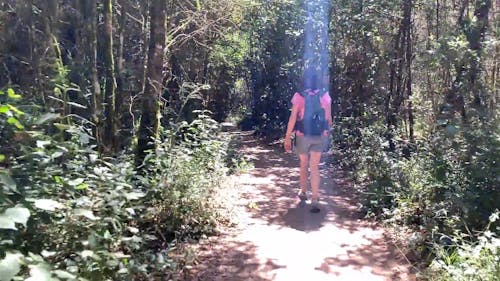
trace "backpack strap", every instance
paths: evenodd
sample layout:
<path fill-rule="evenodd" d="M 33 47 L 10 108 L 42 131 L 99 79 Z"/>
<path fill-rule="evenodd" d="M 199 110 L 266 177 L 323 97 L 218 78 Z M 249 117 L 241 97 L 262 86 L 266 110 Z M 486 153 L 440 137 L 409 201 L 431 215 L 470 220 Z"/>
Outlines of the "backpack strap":
<path fill-rule="evenodd" d="M 308 89 L 304 90 L 298 93 L 303 97 L 307 97 L 305 96 L 309 95 L 309 92 L 316 92 L 317 90 L 317 94 L 321 97 L 325 94 L 328 92 L 326 91 L 321 89 L 317 89 L 311 90 L 312 89 Z"/>

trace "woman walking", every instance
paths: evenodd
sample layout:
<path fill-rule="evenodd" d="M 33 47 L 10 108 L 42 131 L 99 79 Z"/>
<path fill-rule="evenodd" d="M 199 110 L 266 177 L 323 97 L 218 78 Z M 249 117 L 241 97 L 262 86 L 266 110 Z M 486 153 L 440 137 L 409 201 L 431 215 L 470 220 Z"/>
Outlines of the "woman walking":
<path fill-rule="evenodd" d="M 312 207 L 311 212 L 316 213 L 320 212 L 319 205 L 319 193 L 320 179 L 319 164 L 325 143 L 328 139 L 329 129 L 332 125 L 331 108 L 331 98 L 328 92 L 320 90 L 321 87 L 317 87 L 316 79 L 311 79 L 313 85 L 301 93 L 295 93 L 291 101 L 293 106 L 291 112 L 288 123 L 285 138 L 285 149 L 288 153 L 292 150 L 291 137 L 295 131 L 295 150 L 299 157 L 300 161 L 300 190 L 298 195 L 302 204 L 307 200 L 308 168 L 310 172 L 310 184 L 312 192 L 311 203 Z"/>

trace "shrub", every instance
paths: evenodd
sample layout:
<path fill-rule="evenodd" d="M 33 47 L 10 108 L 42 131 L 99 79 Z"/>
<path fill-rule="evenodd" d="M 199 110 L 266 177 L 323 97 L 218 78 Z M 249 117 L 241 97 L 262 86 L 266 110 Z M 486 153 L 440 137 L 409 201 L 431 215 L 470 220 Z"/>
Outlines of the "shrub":
<path fill-rule="evenodd" d="M 452 241 L 451 245 L 444 246 L 440 244 L 434 244 L 433 246 L 436 257 L 431 264 L 428 273 L 429 280 L 478 280 L 489 281 L 497 280 L 500 275 L 500 239 L 495 232 L 499 230 L 490 231 L 491 224 L 498 220 L 499 213 L 498 211 L 490 216 L 490 223 L 485 230 L 476 235 L 458 233 L 450 239 Z"/>
<path fill-rule="evenodd" d="M 164 130 L 165 141 L 159 144 L 157 152 L 149 155 L 147 160 L 149 174 L 141 175 L 136 174 L 131 155 L 124 154 L 114 159 L 101 158 L 98 154 L 89 130 L 80 125 L 54 122 L 60 120 L 58 115 L 46 115 L 39 117 L 31 116 L 26 119 L 31 121 L 28 140 L 18 145 L 16 153 L 11 155 L 10 169 L 0 171 L 2 186 L 0 201 L 0 272 L 1 280 L 9 280 L 15 276 L 40 280 L 84 278 L 90 280 L 125 279 L 147 279 L 162 278 L 169 272 L 175 271 L 179 267 L 168 256 L 175 239 L 194 238 L 214 232 L 220 218 L 212 199 L 225 176 L 224 154 L 228 142 L 217 137 L 218 125 L 206 115 L 202 115 L 190 124 L 183 123 L 177 126 L 186 132 L 181 138 L 178 130 Z M 55 137 L 50 135 L 47 131 L 56 132 Z"/>

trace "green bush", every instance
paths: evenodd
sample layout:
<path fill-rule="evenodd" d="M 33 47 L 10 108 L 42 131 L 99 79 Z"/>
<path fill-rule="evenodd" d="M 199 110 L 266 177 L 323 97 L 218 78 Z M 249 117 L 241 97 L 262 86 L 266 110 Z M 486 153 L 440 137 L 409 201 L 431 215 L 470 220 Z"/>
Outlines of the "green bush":
<path fill-rule="evenodd" d="M 83 278 L 88 280 L 131 279 L 137 278 L 153 279 L 178 269 L 177 265 L 168 257 L 172 242 L 190 237 L 195 238 L 214 232 L 221 218 L 213 199 L 217 189 L 222 183 L 227 170 L 224 164 L 227 141 L 218 138 L 218 125 L 204 114 L 190 124 L 182 123 L 173 130 L 164 130 L 165 141 L 158 144 L 158 150 L 147 157 L 148 174 L 138 175 L 135 171 L 131 155 L 124 154 L 114 159 L 107 159 L 99 156 L 89 131 L 82 126 L 53 122 L 61 119 L 56 115 L 43 115 L 26 118 L 32 123 L 26 125 L 29 138 L 17 146 L 16 154 L 10 155 L 10 167 L 0 171 L 2 186 L 0 201 L 0 280 L 9 280 L 16 275 L 18 279 L 30 277 L 34 280 L 65 280 Z M 56 132 L 54 138 L 49 132 Z"/>
<path fill-rule="evenodd" d="M 488 215 L 493 211 L 500 197 L 500 193 L 496 188 L 500 182 L 498 176 L 500 172 L 498 164 L 500 157 L 498 135 L 491 124 L 469 129 L 453 135 L 438 131 L 427 138 L 417 140 L 412 149 L 411 153 L 407 154 L 408 145 L 395 139 L 395 149 L 391 150 L 386 137 L 386 127 L 374 125 L 359 129 L 357 146 L 350 140 L 351 148 L 345 158 L 352 163 L 345 166 L 356 166 L 356 179 L 365 185 L 365 207 L 369 213 L 386 214 L 407 224 L 439 226 L 441 231 L 449 233 L 453 229 L 461 226 L 461 222 L 466 221 L 472 228 L 477 229 L 484 227 L 488 220 Z"/>
<path fill-rule="evenodd" d="M 213 200 L 218 188 L 222 185 L 228 170 L 225 163 L 225 154 L 227 150 L 228 140 L 224 140 L 218 137 L 219 127 L 217 123 L 204 114 L 200 114 L 197 119 L 190 124 L 184 122 L 173 128 L 162 133 L 162 141 L 158 144 L 156 152 L 152 158 L 147 158 L 146 163 L 149 173 L 143 180 L 154 185 L 153 189 L 148 192 L 148 199 L 163 203 L 153 206 L 147 213 L 162 232 L 172 237 L 181 238 L 188 236 L 197 237 L 203 234 L 213 233 L 217 225 L 218 212 Z M 184 141 L 178 142 L 179 138 Z"/>
<path fill-rule="evenodd" d="M 449 239 L 452 241 L 451 245 L 445 246 L 438 244 L 434 244 L 433 246 L 436 257 L 430 265 L 428 273 L 428 279 L 433 280 L 469 280 L 473 280 L 492 281 L 497 280 L 500 275 L 500 239 L 498 236 L 498 227 L 495 231 L 490 231 L 491 224 L 498 220 L 499 213 L 498 211 L 490 216 L 490 223 L 485 230 L 476 235 L 467 235 L 459 233 Z"/>

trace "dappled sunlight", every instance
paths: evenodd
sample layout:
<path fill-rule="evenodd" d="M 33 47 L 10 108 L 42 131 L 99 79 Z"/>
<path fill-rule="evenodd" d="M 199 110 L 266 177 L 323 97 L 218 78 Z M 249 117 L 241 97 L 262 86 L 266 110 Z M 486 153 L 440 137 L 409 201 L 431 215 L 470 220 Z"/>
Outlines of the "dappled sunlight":
<path fill-rule="evenodd" d="M 350 184 L 334 167 L 322 164 L 322 183 L 320 189 L 320 213 L 314 214 L 310 212 L 310 201 L 300 205 L 297 197 L 299 176 L 298 161 L 296 155 L 280 152 L 280 147 L 273 147 L 257 140 L 249 135 L 242 135 L 241 153 L 252 157 L 255 168 L 235 178 L 243 196 L 239 203 L 246 211 L 240 218 L 240 228 L 238 232 L 215 243 L 204 253 L 209 257 L 219 254 L 221 258 L 212 260 L 196 270 L 220 274 L 210 280 L 333 280 L 377 280 L 410 280 L 414 279 L 399 253 L 393 250 L 384 235 L 383 229 L 377 225 L 361 219 Z M 206 257 L 202 255 L 199 260 L 206 261 Z"/>
<path fill-rule="evenodd" d="M 252 279 L 260 281 L 273 280 L 272 276 L 270 277 L 258 277 L 256 272 L 269 272 L 284 266 L 276 264 L 272 259 L 262 260 L 257 259 L 256 254 L 257 247 L 250 241 L 241 242 L 237 241 L 227 241 L 224 245 L 213 243 L 210 240 L 200 245 L 199 251 L 209 251 L 210 254 L 199 256 L 196 262 L 193 270 L 188 270 L 183 277 L 184 280 L 231 280 L 240 281 Z"/>

